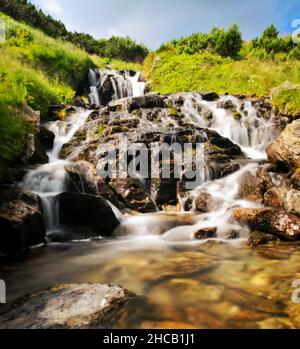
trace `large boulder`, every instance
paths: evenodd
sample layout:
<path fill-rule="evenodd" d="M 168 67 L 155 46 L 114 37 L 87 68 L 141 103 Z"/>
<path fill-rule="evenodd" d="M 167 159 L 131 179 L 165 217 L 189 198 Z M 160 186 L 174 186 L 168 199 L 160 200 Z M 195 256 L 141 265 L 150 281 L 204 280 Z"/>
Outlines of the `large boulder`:
<path fill-rule="evenodd" d="M 46 230 L 43 217 L 43 211 L 40 198 L 35 194 L 25 192 L 19 189 L 14 188 L 2 187 L 0 191 L 0 255 L 15 257 L 21 255 L 25 252 L 32 246 L 40 244 L 45 242 L 45 238 Z"/>
<path fill-rule="evenodd" d="M 29 134 L 28 134 L 26 138 L 25 146 L 26 148 L 24 160 L 29 164 L 32 165 L 39 165 L 48 163 L 49 159 L 49 158 L 37 135 Z"/>
<path fill-rule="evenodd" d="M 288 169 L 295 170 L 300 167 L 300 119 L 295 121 L 288 125 L 278 138 L 272 144 L 268 146 L 266 150 L 268 157 L 269 161 L 275 164 Z"/>
<path fill-rule="evenodd" d="M 266 208 L 258 208 L 256 209 L 238 209 L 233 211 L 232 216 L 237 221 L 242 224 L 248 225 L 250 229 L 272 234 L 278 237 L 283 240 L 300 240 L 300 218 L 292 214 L 287 213 L 284 209 Z"/>
<path fill-rule="evenodd" d="M 86 194 L 66 192 L 58 195 L 60 224 L 66 227 L 67 230 L 70 230 L 74 233 L 74 237 L 81 237 L 83 238 L 97 236 L 111 236 L 120 223 L 116 217 L 112 209 L 105 199 L 101 197 Z M 75 234 L 79 232 L 79 236 Z"/>
<path fill-rule="evenodd" d="M 90 194 L 95 195 L 99 194 L 98 189 L 96 171 L 95 167 L 92 164 L 85 161 L 78 161 L 78 162 L 66 164 L 65 169 L 67 174 L 67 178 L 70 188 L 76 192 Z"/>
<path fill-rule="evenodd" d="M 135 298 L 134 294 L 120 287 L 113 287 L 108 285 L 92 284 L 69 284 L 65 285 L 58 285 L 48 290 L 37 293 L 27 297 L 17 304 L 7 313 L 0 317 L 0 329 L 93 329 L 114 328 L 120 326 L 120 321 L 126 320 L 126 312 L 130 304 Z"/>
<path fill-rule="evenodd" d="M 264 197 L 264 203 L 266 206 L 275 207 L 279 207 L 284 208 L 287 212 L 300 216 L 300 191 L 291 188 L 285 187 L 279 187 L 277 188 L 273 188 L 266 192 L 265 196 Z"/>

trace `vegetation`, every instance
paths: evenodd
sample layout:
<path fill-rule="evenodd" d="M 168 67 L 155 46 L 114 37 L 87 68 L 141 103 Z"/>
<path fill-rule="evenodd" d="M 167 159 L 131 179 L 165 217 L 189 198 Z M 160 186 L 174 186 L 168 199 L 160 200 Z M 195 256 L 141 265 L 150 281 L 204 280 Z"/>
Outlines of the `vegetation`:
<path fill-rule="evenodd" d="M 224 57 L 236 57 L 238 54 L 242 46 L 242 35 L 237 25 L 232 25 L 227 31 L 222 28 L 213 28 L 210 34 L 200 33 L 195 33 L 190 36 L 178 40 L 174 40 L 168 43 L 162 45 L 158 51 L 159 52 L 174 48 L 180 53 L 187 54 L 194 54 L 204 50 L 209 50 L 212 52 L 217 53 Z"/>
<path fill-rule="evenodd" d="M 289 82 L 285 82 L 284 84 L 272 90 L 271 95 L 273 105 L 277 107 L 282 114 L 290 115 L 294 117 L 300 117 L 300 85 L 293 84 Z"/>
<path fill-rule="evenodd" d="M 137 62 L 142 62 L 148 53 L 147 48 L 143 45 L 137 43 L 128 37 L 113 37 L 107 40 L 103 39 L 98 40 L 92 37 L 91 35 L 83 33 L 72 33 L 68 31 L 63 23 L 54 19 L 50 16 L 45 14 L 40 10 L 26 0 L 1 0 L 0 5 L 0 11 L 19 21 L 23 21 L 31 26 L 39 29 L 51 37 L 63 39 L 71 42 L 91 54 L 95 54 L 104 57 L 115 58 L 121 60 Z"/>
<path fill-rule="evenodd" d="M 87 75 L 88 69 L 92 66 L 103 68 L 110 64 L 113 69 L 123 69 L 127 66 L 132 69 L 140 68 L 138 64 L 131 63 L 129 64 L 119 60 L 108 58 L 101 58 L 97 56 L 91 56 L 86 52 L 71 43 L 58 39 L 54 39 L 27 25 L 16 21 L 0 13 L 0 19 L 5 22 L 6 32 L 6 42 L 0 45 L 0 130 L 1 134 L 0 143 L 0 176 L 5 164 L 20 154 L 29 125 L 22 116 L 23 107 L 27 104 L 36 110 L 40 111 L 42 119 L 46 114 L 50 105 L 71 102 L 73 95 Z"/>
<path fill-rule="evenodd" d="M 222 29 L 214 28 L 210 34 L 197 33 L 185 38 L 162 45 L 159 50 L 148 55 L 143 67 L 144 74 L 150 81 L 152 90 L 163 93 L 172 93 L 181 91 L 210 90 L 220 93 L 244 94 L 250 96 L 261 96 L 268 95 L 272 89 L 287 81 L 300 84 L 300 45 L 296 45 L 289 36 L 281 38 L 272 24 L 264 31 L 260 37 L 246 43 L 241 41 L 241 36 L 237 26 L 230 27 L 228 31 Z"/>

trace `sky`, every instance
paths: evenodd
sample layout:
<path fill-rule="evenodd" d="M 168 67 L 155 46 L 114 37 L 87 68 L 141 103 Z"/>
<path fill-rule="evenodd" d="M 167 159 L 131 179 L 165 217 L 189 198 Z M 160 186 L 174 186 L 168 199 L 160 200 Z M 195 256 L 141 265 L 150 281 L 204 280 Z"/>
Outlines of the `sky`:
<path fill-rule="evenodd" d="M 300 0 L 164 0 L 29 0 L 45 12 L 62 21 L 66 26 L 68 30 L 87 33 L 92 35 L 96 38 L 108 38 L 113 35 L 128 36 L 144 44 L 151 49 L 156 49 L 164 42 L 192 34 L 194 32 L 209 32 L 213 26 L 227 27 L 235 23 L 239 25 L 245 40 L 250 39 L 259 35 L 269 24 L 274 23 L 282 35 L 295 31 L 291 24 L 294 20 L 299 19 L 298 28 L 300 24 Z"/>

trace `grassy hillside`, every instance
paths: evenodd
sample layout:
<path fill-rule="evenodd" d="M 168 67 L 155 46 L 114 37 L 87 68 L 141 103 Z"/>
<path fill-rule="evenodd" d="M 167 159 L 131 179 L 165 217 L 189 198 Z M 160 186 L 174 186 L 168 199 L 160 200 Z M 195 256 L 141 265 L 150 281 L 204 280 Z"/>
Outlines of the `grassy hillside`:
<path fill-rule="evenodd" d="M 269 94 L 271 89 L 280 85 L 287 80 L 296 83 L 300 83 L 300 60 L 289 60 L 285 61 L 277 60 L 263 60 L 251 55 L 245 58 L 237 60 L 229 58 L 223 58 L 216 54 L 208 52 L 194 54 L 192 55 L 179 53 L 175 50 L 170 49 L 166 51 L 150 54 L 146 60 L 144 66 L 144 74 L 146 78 L 150 79 L 152 90 L 163 93 L 171 93 L 180 91 L 211 90 L 221 93 L 243 94 L 248 95 L 263 96 Z"/>
<path fill-rule="evenodd" d="M 86 75 L 90 66 L 95 65 L 102 68 L 109 64 L 115 69 L 122 69 L 126 67 L 133 69 L 140 69 L 139 64 L 127 63 L 118 60 L 93 56 L 71 43 L 49 37 L 40 31 L 12 19 L 0 12 L 0 19 L 5 22 L 6 32 L 6 42 L 0 44 L 0 132 L 0 175 L 5 164 L 16 157 L 22 149 L 24 141 L 24 136 L 28 130 L 29 125 L 22 117 L 22 107 L 26 104 L 41 112 L 42 118 L 46 115 L 49 105 L 71 102 L 76 90 Z"/>
<path fill-rule="evenodd" d="M 175 40 L 162 45 L 158 51 L 150 53 L 144 63 L 143 69 L 145 77 L 150 80 L 151 90 L 163 93 L 171 93 L 183 91 L 211 90 L 221 94 L 225 93 L 240 94 L 251 96 L 262 96 L 269 95 L 272 90 L 287 81 L 294 84 L 300 84 L 300 44 L 296 45 L 289 36 L 281 38 L 275 27 L 271 25 L 264 31 L 260 37 L 248 42 L 243 42 L 237 26 L 232 26 L 227 32 L 223 29 L 213 28 L 210 34 L 196 33 L 188 37 Z M 273 103 L 282 110 L 287 110 L 296 116 L 300 110 L 299 89 L 289 85 L 288 91 L 279 90 Z M 285 103 L 289 103 L 288 108 Z"/>

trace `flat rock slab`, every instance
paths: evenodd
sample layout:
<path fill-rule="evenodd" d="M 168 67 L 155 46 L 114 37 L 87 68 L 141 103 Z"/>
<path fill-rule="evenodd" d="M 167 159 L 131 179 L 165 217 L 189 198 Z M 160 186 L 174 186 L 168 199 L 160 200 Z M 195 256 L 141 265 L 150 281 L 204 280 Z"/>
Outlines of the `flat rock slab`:
<path fill-rule="evenodd" d="M 0 329 L 67 329 L 114 328 L 119 320 L 124 318 L 128 304 L 136 296 L 120 286 L 114 287 L 108 285 L 92 284 L 68 284 L 55 286 L 51 289 L 37 293 L 27 297 L 7 313 L 0 317 Z"/>

